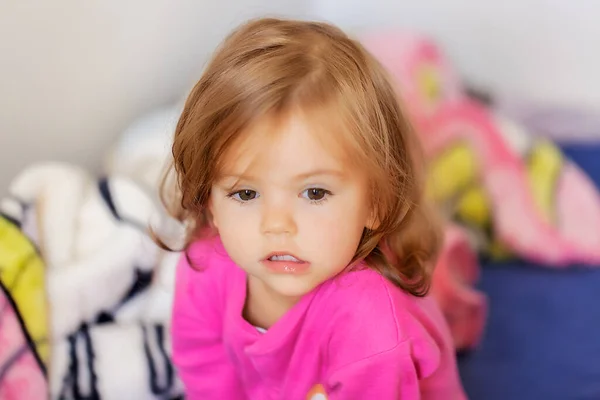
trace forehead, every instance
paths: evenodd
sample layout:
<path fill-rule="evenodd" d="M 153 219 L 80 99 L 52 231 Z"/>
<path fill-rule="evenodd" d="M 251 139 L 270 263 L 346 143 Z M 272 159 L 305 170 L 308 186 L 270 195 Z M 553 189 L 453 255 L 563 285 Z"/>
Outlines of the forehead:
<path fill-rule="evenodd" d="M 239 175 L 249 172 L 255 172 L 265 175 L 273 176 L 291 174 L 301 174 L 310 170 L 335 170 L 345 173 L 354 172 L 353 158 L 348 145 L 349 138 L 340 123 L 327 122 L 320 118 L 311 117 L 301 113 L 291 113 L 284 116 L 262 118 L 240 134 L 225 154 L 222 161 L 220 170 L 220 174 L 235 174 Z"/>

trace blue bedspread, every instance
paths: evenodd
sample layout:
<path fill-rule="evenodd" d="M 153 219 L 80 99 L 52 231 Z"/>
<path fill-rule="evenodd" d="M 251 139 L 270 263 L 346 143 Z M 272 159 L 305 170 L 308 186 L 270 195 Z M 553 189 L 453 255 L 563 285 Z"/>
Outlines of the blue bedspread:
<path fill-rule="evenodd" d="M 484 264 L 480 288 L 488 294 L 490 302 L 490 312 L 486 335 L 479 349 L 469 354 L 463 355 L 459 359 L 461 373 L 469 398 L 473 400 L 538 400 L 600 400 L 600 269 L 578 267 L 568 270 L 555 271 L 523 262 L 511 262 L 500 264 Z M 562 145 L 564 152 L 585 170 L 600 188 L 600 144 Z"/>

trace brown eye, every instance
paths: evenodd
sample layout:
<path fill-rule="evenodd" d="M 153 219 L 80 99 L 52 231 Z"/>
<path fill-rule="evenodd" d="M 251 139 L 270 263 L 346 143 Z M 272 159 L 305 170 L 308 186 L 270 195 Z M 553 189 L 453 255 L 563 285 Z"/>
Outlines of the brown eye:
<path fill-rule="evenodd" d="M 239 201 L 246 202 L 255 199 L 257 196 L 257 192 L 252 190 L 243 190 L 233 193 L 233 197 L 239 200 Z"/>
<path fill-rule="evenodd" d="M 311 188 L 306 191 L 306 198 L 307 198 L 312 201 L 316 201 L 323 200 L 328 193 L 329 193 L 327 190 L 318 188 Z"/>

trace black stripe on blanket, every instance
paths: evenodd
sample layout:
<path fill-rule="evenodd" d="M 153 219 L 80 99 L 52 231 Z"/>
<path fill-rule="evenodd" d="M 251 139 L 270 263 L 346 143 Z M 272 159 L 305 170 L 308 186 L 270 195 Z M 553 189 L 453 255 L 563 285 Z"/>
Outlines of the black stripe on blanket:
<path fill-rule="evenodd" d="M 61 389 L 60 399 L 87 400 L 101 400 L 97 388 L 97 377 L 94 364 L 95 355 L 87 324 L 82 324 L 79 330 L 68 337 L 69 347 L 69 358 L 70 362 L 68 372 L 63 381 L 63 385 Z"/>
<path fill-rule="evenodd" d="M 9 222 L 14 225 L 19 229 L 21 229 L 21 221 L 18 220 L 7 214 L 3 212 L 0 212 L 0 217 L 4 218 L 5 219 Z"/>
<path fill-rule="evenodd" d="M 113 309 L 101 311 L 96 318 L 96 323 L 100 324 L 107 323 L 111 323 L 115 321 L 114 317 L 122 306 L 130 300 L 148 289 L 152 282 L 154 272 L 152 270 L 148 271 L 143 270 L 140 268 L 135 268 L 133 282 L 125 295 Z"/>
<path fill-rule="evenodd" d="M 124 297 L 121 301 L 121 304 L 125 303 L 130 300 L 137 295 L 143 292 L 150 287 L 153 277 L 153 270 L 145 271 L 140 268 L 136 268 L 134 281 L 130 288 Z"/>
<path fill-rule="evenodd" d="M 122 217 L 118 213 L 112 197 L 109 185 L 107 178 L 103 178 L 98 181 L 98 186 L 101 196 L 105 201 L 107 206 L 115 218 L 120 221 Z"/>
<path fill-rule="evenodd" d="M 21 207 L 20 214 L 21 218 L 24 216 L 30 207 L 28 203 L 22 200 L 17 196 L 9 194 L 3 199 L 10 200 L 19 205 L 20 209 Z M 4 212 L 0 212 L 0 215 L 5 218 L 11 222 L 19 228 L 21 228 L 23 221 L 15 217 L 9 215 Z"/>
<path fill-rule="evenodd" d="M 164 327 L 161 325 L 153 325 L 155 326 L 143 327 L 144 348 L 149 370 L 150 385 L 152 392 L 156 395 L 167 395 L 172 388 L 174 380 L 174 371 L 169 357 L 164 346 Z"/>
<path fill-rule="evenodd" d="M 143 225 L 136 221 L 123 217 L 119 212 L 113 199 L 109 182 L 109 178 L 104 178 L 99 179 L 98 184 L 98 189 L 101 196 L 105 201 L 107 206 L 114 217 L 114 218 L 135 228 L 142 232 L 147 233 L 147 227 Z"/>

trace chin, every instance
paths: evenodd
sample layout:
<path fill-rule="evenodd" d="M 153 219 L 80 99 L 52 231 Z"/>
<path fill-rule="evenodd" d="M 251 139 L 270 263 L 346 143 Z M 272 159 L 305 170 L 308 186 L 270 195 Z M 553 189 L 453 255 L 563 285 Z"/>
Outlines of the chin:
<path fill-rule="evenodd" d="M 281 296 L 293 298 L 301 297 L 312 291 L 317 285 L 303 284 L 296 282 L 277 282 L 276 286 L 272 286 Z"/>
<path fill-rule="evenodd" d="M 277 291 L 281 296 L 292 298 L 296 298 L 301 297 L 305 295 L 311 291 L 313 289 L 299 289 L 301 288 L 295 289 L 288 289 L 284 288 Z"/>

